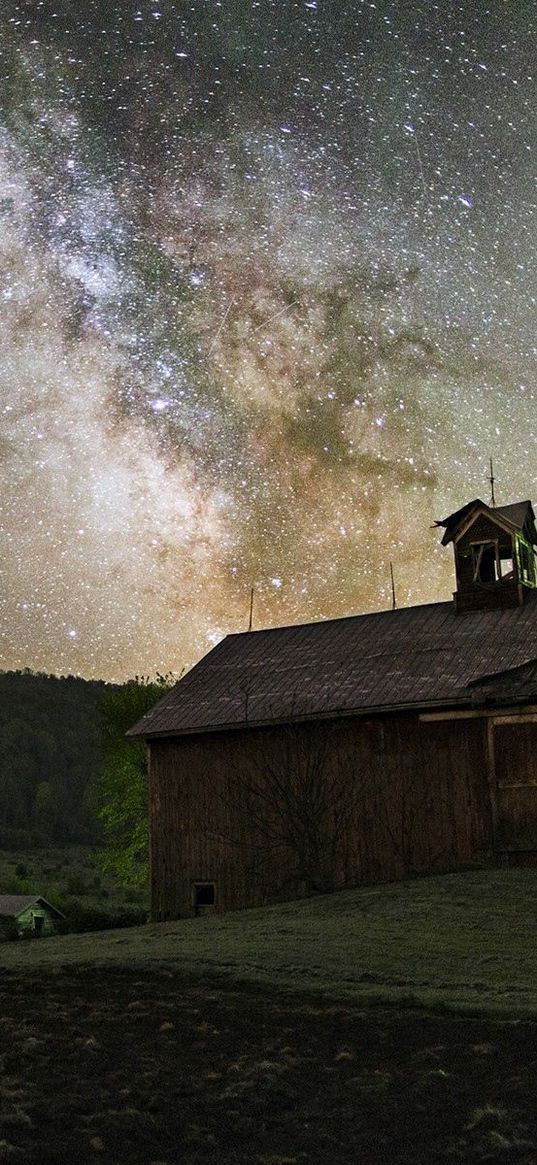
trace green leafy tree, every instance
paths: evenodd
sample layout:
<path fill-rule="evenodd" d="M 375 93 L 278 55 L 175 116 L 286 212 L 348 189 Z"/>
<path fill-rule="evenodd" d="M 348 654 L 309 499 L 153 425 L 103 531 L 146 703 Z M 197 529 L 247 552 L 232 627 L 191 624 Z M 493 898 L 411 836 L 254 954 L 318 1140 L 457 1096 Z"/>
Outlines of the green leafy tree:
<path fill-rule="evenodd" d="M 142 742 L 126 740 L 126 732 L 168 692 L 175 682 L 171 675 L 157 674 L 155 678 L 136 677 L 114 691 L 105 694 L 102 701 L 104 763 L 100 782 L 101 804 L 99 815 L 104 825 L 105 847 L 102 856 L 103 868 L 114 873 L 123 885 L 142 886 L 147 883 L 149 868 L 149 831 L 146 745 Z"/>

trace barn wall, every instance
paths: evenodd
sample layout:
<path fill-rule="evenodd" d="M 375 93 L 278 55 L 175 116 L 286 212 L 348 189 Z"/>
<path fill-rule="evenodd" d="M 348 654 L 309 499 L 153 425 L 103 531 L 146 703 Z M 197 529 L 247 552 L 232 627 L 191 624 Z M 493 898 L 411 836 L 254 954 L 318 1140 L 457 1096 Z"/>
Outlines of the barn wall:
<path fill-rule="evenodd" d="M 451 868 L 479 859 L 493 849 L 486 747 L 486 726 L 484 720 L 421 722 L 417 714 L 402 714 L 368 719 L 360 718 L 328 722 L 151 741 L 150 762 L 152 909 L 155 920 L 193 914 L 193 883 L 215 882 L 217 911 L 259 905 L 310 892 L 315 881 L 308 883 L 274 806 L 280 788 L 289 789 L 289 772 L 306 782 L 309 801 L 327 784 L 335 807 L 330 811 L 322 804 L 323 832 L 317 882 L 319 890 L 401 878 L 413 872 Z"/>

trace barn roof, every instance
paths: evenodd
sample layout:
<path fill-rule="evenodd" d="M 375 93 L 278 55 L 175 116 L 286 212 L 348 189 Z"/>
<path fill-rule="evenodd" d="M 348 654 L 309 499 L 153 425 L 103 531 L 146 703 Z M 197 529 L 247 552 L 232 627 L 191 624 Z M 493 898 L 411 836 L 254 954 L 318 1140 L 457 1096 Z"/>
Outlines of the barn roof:
<path fill-rule="evenodd" d="M 303 718 L 313 718 L 403 708 L 475 703 L 489 698 L 500 699 L 504 685 L 503 674 L 537 661 L 537 591 L 527 591 L 523 605 L 501 610 L 482 610 L 457 615 L 451 601 L 228 636 L 207 655 L 127 734 L 132 737 L 172 736 Z M 505 684 L 506 693 L 516 688 L 519 697 L 526 682 L 537 691 L 531 668 L 525 679 L 522 672 Z M 493 677 L 496 684 L 495 694 L 478 684 Z"/>
<path fill-rule="evenodd" d="M 28 895 L 8 894 L 6 895 L 0 895 L 0 917 L 16 917 L 24 910 L 30 906 L 35 905 L 41 906 L 47 909 L 58 917 L 63 918 L 64 916 L 61 912 L 40 895 Z"/>

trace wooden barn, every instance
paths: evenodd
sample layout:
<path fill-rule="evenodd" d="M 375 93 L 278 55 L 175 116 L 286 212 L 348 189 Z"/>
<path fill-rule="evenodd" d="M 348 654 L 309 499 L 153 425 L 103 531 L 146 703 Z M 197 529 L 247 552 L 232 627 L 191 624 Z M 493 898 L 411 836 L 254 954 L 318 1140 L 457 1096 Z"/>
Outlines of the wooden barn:
<path fill-rule="evenodd" d="M 453 544 L 457 582 L 453 601 L 228 636 L 205 657 L 128 734 L 148 741 L 151 823 L 152 915 L 159 920 L 263 904 L 320 891 L 487 862 L 525 862 L 537 857 L 537 605 L 534 514 L 530 501 L 494 508 L 476 499 L 437 525 L 444 530 L 443 545 Z"/>

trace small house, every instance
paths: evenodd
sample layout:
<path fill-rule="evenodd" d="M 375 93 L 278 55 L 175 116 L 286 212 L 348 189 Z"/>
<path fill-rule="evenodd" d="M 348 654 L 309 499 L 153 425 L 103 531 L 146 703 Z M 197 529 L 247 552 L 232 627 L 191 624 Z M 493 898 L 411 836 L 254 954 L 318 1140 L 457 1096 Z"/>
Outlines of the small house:
<path fill-rule="evenodd" d="M 57 923 L 66 916 L 41 896 L 31 895 L 8 894 L 0 896 L 0 940 L 10 937 L 22 937 L 26 936 L 39 937 L 55 933 Z"/>
<path fill-rule="evenodd" d="M 476 498 L 438 523 L 444 545 L 454 547 L 456 587 L 451 601 L 226 636 L 128 734 L 147 741 L 149 753 L 152 915 L 157 920 L 258 905 L 325 890 L 486 863 L 537 862 L 537 613 L 535 516 L 530 500 L 496 508 Z"/>

